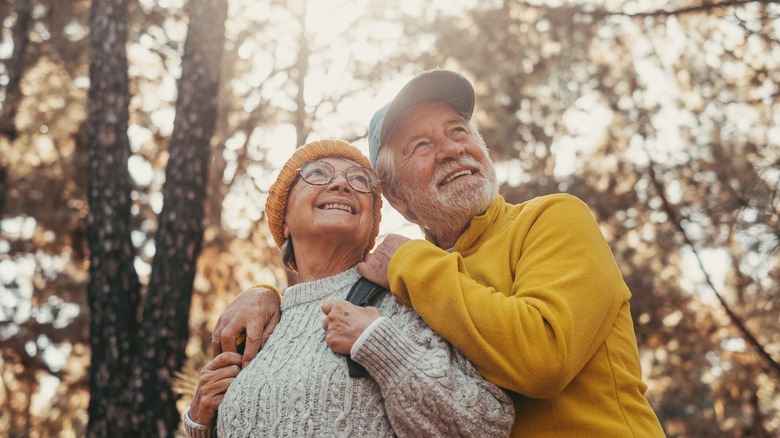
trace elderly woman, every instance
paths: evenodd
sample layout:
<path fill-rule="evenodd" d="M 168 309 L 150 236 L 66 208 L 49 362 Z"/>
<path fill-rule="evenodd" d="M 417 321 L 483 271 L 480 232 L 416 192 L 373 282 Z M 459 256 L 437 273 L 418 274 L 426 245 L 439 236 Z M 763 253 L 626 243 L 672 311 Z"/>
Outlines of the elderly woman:
<path fill-rule="evenodd" d="M 410 308 L 402 306 L 389 292 L 377 299 L 374 307 L 361 308 L 343 301 L 359 276 L 355 267 L 374 245 L 380 221 L 381 199 L 377 179 L 367 159 L 354 147 L 340 140 L 325 140 L 307 144 L 293 153 L 270 190 L 266 208 L 267 222 L 287 267 L 298 272 L 299 283 L 288 288 L 281 303 L 281 320 L 257 357 L 242 371 L 239 353 L 223 351 L 204 368 L 192 404 L 184 414 L 185 428 L 189 437 L 226 436 L 507 436 L 515 416 L 510 399 L 502 390 L 481 378 L 464 356 L 436 334 Z M 370 373 L 370 378 L 350 378 L 347 371 L 347 356 L 335 352 L 348 353 Z M 359 322 L 346 327 L 338 316 L 353 312 L 360 315 Z"/>

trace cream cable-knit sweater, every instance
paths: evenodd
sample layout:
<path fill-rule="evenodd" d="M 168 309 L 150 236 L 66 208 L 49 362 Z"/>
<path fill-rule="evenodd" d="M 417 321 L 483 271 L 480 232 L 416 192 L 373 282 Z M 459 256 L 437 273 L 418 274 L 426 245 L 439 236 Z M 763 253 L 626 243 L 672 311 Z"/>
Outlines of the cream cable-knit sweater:
<path fill-rule="evenodd" d="M 219 409 L 216 427 L 198 427 L 185 416 L 185 428 L 189 437 L 209 437 L 215 435 L 235 437 L 296 437 L 466 436 L 483 437 L 508 435 L 514 418 L 512 401 L 502 390 L 482 378 L 467 359 L 431 330 L 413 310 L 403 306 L 390 294 L 385 294 L 374 303 L 384 317 L 368 335 L 352 357 L 364 366 L 374 378 L 349 378 L 345 356 L 334 353 L 326 344 L 321 304 L 330 299 L 343 299 L 360 276 L 354 268 L 338 275 L 290 287 L 283 296 L 281 321 L 259 355 L 237 377 L 231 385 Z"/>

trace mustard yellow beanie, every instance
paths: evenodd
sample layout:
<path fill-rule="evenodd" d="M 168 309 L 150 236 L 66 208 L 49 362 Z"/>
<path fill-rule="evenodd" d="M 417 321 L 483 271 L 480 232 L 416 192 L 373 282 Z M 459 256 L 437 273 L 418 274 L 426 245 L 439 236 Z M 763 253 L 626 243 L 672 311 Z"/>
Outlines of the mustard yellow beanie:
<path fill-rule="evenodd" d="M 328 139 L 309 143 L 298 149 L 284 165 L 275 181 L 270 188 L 265 210 L 267 223 L 277 246 L 281 247 L 285 240 L 283 232 L 283 227 L 286 208 L 290 188 L 297 175 L 297 171 L 304 163 L 327 157 L 338 157 L 350 160 L 368 169 L 373 169 L 369 160 L 362 154 L 360 150 L 345 141 L 333 139 Z M 370 240 L 364 254 L 368 253 L 373 247 L 379 231 L 382 201 L 380 188 L 378 186 L 374 194 L 374 225 Z"/>

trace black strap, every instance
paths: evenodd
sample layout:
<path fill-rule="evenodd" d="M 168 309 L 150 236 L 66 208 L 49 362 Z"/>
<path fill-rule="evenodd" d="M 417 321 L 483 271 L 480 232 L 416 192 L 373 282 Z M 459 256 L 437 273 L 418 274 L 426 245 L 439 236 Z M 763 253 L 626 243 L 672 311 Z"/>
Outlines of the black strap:
<path fill-rule="evenodd" d="M 363 307 L 365 307 L 372 303 L 376 297 L 388 290 L 362 277 L 352 286 L 352 288 L 345 299 L 351 303 Z M 367 377 L 369 374 L 364 367 L 352 360 L 351 357 L 347 357 L 348 368 L 350 377 Z"/>
<path fill-rule="evenodd" d="M 372 282 L 361 276 L 356 283 L 352 287 L 346 298 L 346 300 L 353 304 L 364 307 L 370 304 L 377 296 L 386 291 L 383 287 Z"/>

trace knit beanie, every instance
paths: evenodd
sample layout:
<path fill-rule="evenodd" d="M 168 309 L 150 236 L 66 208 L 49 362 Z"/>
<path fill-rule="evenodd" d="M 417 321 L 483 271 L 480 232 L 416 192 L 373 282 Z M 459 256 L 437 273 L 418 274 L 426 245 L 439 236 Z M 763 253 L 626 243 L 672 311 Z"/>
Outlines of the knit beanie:
<path fill-rule="evenodd" d="M 342 140 L 328 139 L 309 143 L 297 149 L 281 170 L 276 180 L 270 188 L 265 210 L 267 223 L 276 244 L 279 248 L 285 241 L 283 227 L 286 209 L 290 188 L 297 175 L 297 170 L 305 163 L 327 157 L 336 157 L 348 159 L 368 169 L 373 169 L 369 160 L 354 146 Z M 371 236 L 365 251 L 364 256 L 372 249 L 379 231 L 382 201 L 380 187 L 378 186 L 374 193 L 374 224 Z"/>

